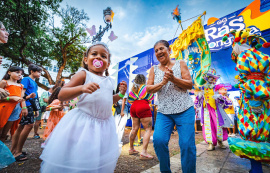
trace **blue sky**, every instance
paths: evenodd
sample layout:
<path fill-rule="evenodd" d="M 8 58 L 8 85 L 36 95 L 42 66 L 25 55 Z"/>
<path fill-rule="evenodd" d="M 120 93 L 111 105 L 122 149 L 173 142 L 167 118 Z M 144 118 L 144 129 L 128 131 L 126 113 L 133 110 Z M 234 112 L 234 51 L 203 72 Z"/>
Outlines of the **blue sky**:
<path fill-rule="evenodd" d="M 112 1 L 108 0 L 64 0 L 62 3 L 63 8 L 67 4 L 83 10 L 87 13 L 90 19 L 86 26 L 90 27 L 95 24 L 97 29 L 100 25 L 105 26 L 103 19 L 103 9 L 109 6 L 111 7 L 115 14 L 112 29 L 103 36 L 103 42 L 107 43 L 109 34 L 111 30 L 118 36 L 118 39 L 108 43 L 110 49 L 112 53 L 112 63 L 114 64 L 127 58 L 133 57 L 135 55 L 150 48 L 152 48 L 155 42 L 161 39 L 169 40 L 172 39 L 178 26 L 177 22 L 172 19 L 171 13 L 176 6 L 179 5 L 181 11 L 182 21 L 202 13 L 205 11 L 207 12 L 204 23 L 205 25 L 210 17 L 221 17 L 247 6 L 254 0 L 177 0 L 165 0 L 161 1 L 157 0 L 116 0 Z M 185 29 L 195 20 L 193 19 L 183 23 L 183 28 Z M 181 33 L 181 29 L 179 28 L 176 35 L 177 36 Z"/>

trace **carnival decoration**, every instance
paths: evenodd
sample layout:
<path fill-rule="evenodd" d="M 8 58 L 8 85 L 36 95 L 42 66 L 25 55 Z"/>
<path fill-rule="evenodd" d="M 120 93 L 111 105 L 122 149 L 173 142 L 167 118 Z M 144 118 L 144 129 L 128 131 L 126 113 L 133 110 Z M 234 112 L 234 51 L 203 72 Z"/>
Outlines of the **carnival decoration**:
<path fill-rule="evenodd" d="M 90 35 L 91 36 L 97 35 L 96 34 L 96 28 L 94 24 L 91 28 L 90 30 L 90 28 L 86 28 L 86 30 Z"/>
<path fill-rule="evenodd" d="M 115 35 L 113 31 L 112 30 L 109 37 L 108 35 L 109 40 L 112 41 L 116 40 L 116 39 L 119 37 Z"/>
<path fill-rule="evenodd" d="M 242 30 L 234 31 L 224 35 L 224 40 L 232 34 L 234 38 L 232 58 L 236 64 L 236 70 L 240 73 L 236 77 L 239 83 L 234 86 L 239 88 L 241 93 L 240 98 L 240 108 L 238 116 L 238 127 L 240 135 L 242 139 L 230 138 L 228 140 L 230 148 L 235 155 L 242 157 L 251 159 L 251 163 L 258 162 L 266 162 L 270 163 L 270 138 L 269 134 L 270 130 L 270 57 L 258 50 L 261 46 L 267 48 L 270 44 L 266 42 L 267 41 L 260 36 L 249 33 L 250 29 L 247 28 Z"/>
<path fill-rule="evenodd" d="M 203 131 L 203 135 L 205 142 L 209 144 L 208 150 L 210 151 L 215 149 L 217 142 L 221 148 L 226 148 L 222 142 L 227 140 L 228 136 L 226 127 L 230 127 L 231 123 L 228 116 L 224 110 L 225 109 L 232 105 L 232 102 L 224 96 L 215 92 L 216 83 L 220 76 L 216 74 L 216 70 L 212 68 L 202 74 L 202 78 L 208 82 L 201 87 L 195 87 L 202 91 L 198 93 L 195 102 L 195 106 L 201 116 L 201 122 Z"/>
<path fill-rule="evenodd" d="M 196 85 L 201 86 L 207 82 L 202 78 L 202 76 L 203 72 L 207 72 L 210 68 L 211 64 L 211 56 L 208 44 L 205 38 L 204 33 L 204 29 L 202 23 L 201 17 L 207 13 L 204 13 L 185 30 L 183 31 L 170 47 L 171 47 L 172 51 L 171 58 L 181 59 L 186 61 L 187 64 L 191 74 L 192 78 Z"/>
<path fill-rule="evenodd" d="M 178 6 L 172 11 L 174 12 L 171 13 L 173 17 L 173 19 L 177 21 L 177 23 L 179 23 L 183 31 L 183 28 L 181 22 L 181 17 L 180 13 L 181 15 L 180 10 L 178 7 L 180 5 L 176 5 Z"/>

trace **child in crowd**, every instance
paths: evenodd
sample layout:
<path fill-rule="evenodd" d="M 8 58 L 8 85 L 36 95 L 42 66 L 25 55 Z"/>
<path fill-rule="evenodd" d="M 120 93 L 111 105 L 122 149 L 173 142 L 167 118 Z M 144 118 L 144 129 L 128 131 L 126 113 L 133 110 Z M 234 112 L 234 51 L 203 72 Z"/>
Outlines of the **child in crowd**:
<path fill-rule="evenodd" d="M 34 120 L 34 116 L 39 116 L 39 110 L 40 108 L 38 100 L 38 96 L 37 92 L 38 88 L 37 84 L 35 81 L 35 79 L 39 78 L 41 74 L 42 70 L 41 68 L 31 63 L 28 67 L 29 76 L 28 77 L 24 77 L 21 82 L 24 86 L 23 90 L 25 91 L 25 95 L 24 98 L 26 101 L 26 105 L 28 113 L 27 116 L 23 116 L 21 119 L 20 124 L 18 128 L 12 138 L 12 145 L 11 150 L 15 157 L 16 161 L 22 161 L 27 160 L 26 154 L 28 153 L 22 151 L 22 149 L 27 138 L 29 134 L 33 127 Z"/>
<path fill-rule="evenodd" d="M 116 109 L 116 114 L 114 115 L 115 117 L 118 116 L 122 116 L 122 118 L 125 114 L 128 115 L 128 110 L 127 101 L 128 95 L 129 94 L 125 93 L 125 96 L 118 101 L 118 102 L 114 104 L 114 106 Z M 120 82 L 117 86 L 116 90 L 116 94 L 118 94 L 120 90 L 118 89 L 121 87 L 121 83 Z"/>
<path fill-rule="evenodd" d="M 43 124 L 45 119 L 47 120 L 49 115 L 48 116 L 43 114 L 48 114 L 46 113 L 50 111 L 46 111 L 46 107 L 48 106 L 48 101 L 49 97 L 51 94 L 53 90 L 53 87 L 50 87 L 48 91 L 44 91 L 41 95 L 41 98 L 40 96 L 39 101 L 40 103 L 42 116 L 41 121 L 41 128 L 40 126 L 41 130 L 43 128 Z M 35 127 L 33 128 L 37 128 L 39 127 Z M 36 125 L 37 124 L 33 125 L 36 126 Z"/>
<path fill-rule="evenodd" d="M 46 111 L 50 111 L 50 115 L 48 120 L 47 123 L 44 133 L 43 138 L 45 141 L 49 136 L 50 134 L 61 119 L 64 115 L 63 108 L 63 104 L 58 99 L 58 95 L 61 89 L 61 87 L 56 87 L 58 88 L 55 88 L 48 101 L 48 105 L 49 104 L 46 109 Z"/>
<path fill-rule="evenodd" d="M 67 101 L 75 98 L 79 95 L 79 100 L 77 104 L 77 108 L 73 109 L 66 114 L 57 125 L 51 135 L 45 142 L 46 144 L 42 154 L 40 157 L 43 161 L 41 165 L 41 172 L 77 172 L 84 173 L 95 172 L 104 173 L 113 172 L 119 155 L 119 149 L 118 138 L 116 132 L 115 124 L 111 109 L 112 105 L 123 97 L 127 88 L 127 84 L 123 81 L 119 94 L 113 95 L 113 86 L 114 82 L 108 75 L 108 68 L 110 64 L 110 52 L 106 45 L 102 43 L 96 43 L 89 47 L 83 58 L 83 67 L 71 78 L 70 82 L 63 87 L 60 92 L 58 97 L 60 101 Z M 105 71 L 106 76 L 103 75 Z"/>
<path fill-rule="evenodd" d="M 0 88 L 7 90 L 10 94 L 10 96 L 1 99 L 0 106 L 0 128 L 2 132 L 1 135 L 1 141 L 5 141 L 7 133 L 11 128 L 11 134 L 13 135 L 18 126 L 21 112 L 23 116 L 26 116 L 28 112 L 27 111 L 25 102 L 23 98 L 24 95 L 23 86 L 20 82 L 24 71 L 22 68 L 15 66 L 11 66 L 7 71 L 2 80 L 0 83 Z"/>

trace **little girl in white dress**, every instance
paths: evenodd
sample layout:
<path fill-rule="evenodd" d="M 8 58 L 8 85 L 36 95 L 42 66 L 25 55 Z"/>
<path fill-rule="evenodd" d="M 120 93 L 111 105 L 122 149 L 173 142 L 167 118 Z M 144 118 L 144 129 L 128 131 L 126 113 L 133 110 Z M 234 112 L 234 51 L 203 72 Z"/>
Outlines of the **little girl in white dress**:
<path fill-rule="evenodd" d="M 113 104 L 123 97 L 127 88 L 126 82 L 121 82 L 121 93 L 113 96 L 114 82 L 112 78 L 103 76 L 104 71 L 108 77 L 107 69 L 108 69 L 110 61 L 110 52 L 106 45 L 102 43 L 97 43 L 88 48 L 83 61 L 84 68 L 81 68 L 68 83 L 61 90 L 58 96 L 59 100 L 64 101 L 70 100 L 78 96 L 80 97 L 76 108 L 67 113 L 61 120 L 55 128 L 48 139 L 45 143 L 45 147 L 41 156 L 40 157 L 43 161 L 41 165 L 41 173 L 61 173 L 63 172 L 72 173 L 78 172 L 83 173 L 111 173 L 114 171 L 119 154 L 119 150 L 115 124 L 111 108 Z"/>

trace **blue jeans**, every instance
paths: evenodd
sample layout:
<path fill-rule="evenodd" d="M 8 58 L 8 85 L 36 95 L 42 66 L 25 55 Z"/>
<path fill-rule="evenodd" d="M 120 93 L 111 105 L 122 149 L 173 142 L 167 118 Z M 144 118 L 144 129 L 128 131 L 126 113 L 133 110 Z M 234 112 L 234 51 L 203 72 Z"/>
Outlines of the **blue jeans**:
<path fill-rule="evenodd" d="M 170 159 L 168 145 L 172 131 L 176 124 L 179 137 L 179 144 L 181 152 L 181 159 L 182 169 L 183 173 L 196 173 L 196 156 L 195 133 L 194 125 L 195 119 L 195 112 L 194 107 L 191 107 L 185 111 L 178 114 L 174 114 L 166 115 L 159 112 L 157 114 L 155 127 L 153 137 L 154 148 L 160 163 L 160 171 L 163 173 L 171 173 L 170 166 Z"/>

